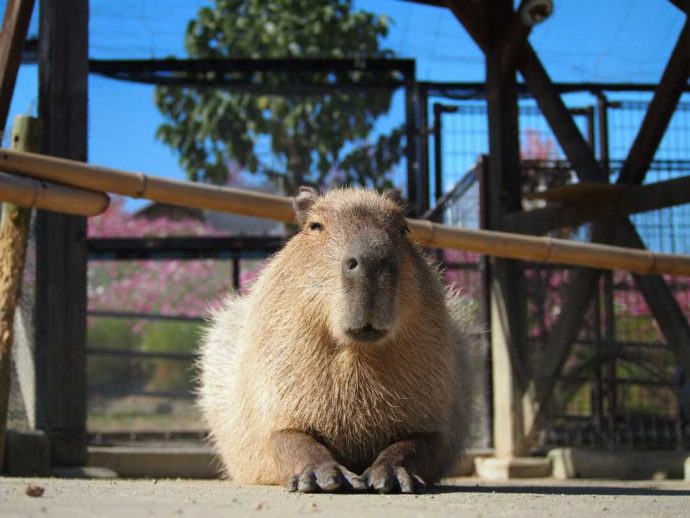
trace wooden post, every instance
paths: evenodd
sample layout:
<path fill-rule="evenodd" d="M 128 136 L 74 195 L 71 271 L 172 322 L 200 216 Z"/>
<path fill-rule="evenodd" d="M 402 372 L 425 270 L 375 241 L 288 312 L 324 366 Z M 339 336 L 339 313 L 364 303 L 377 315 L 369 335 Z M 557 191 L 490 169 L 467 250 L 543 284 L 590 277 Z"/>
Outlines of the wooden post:
<path fill-rule="evenodd" d="M 494 258 L 491 263 L 490 301 L 491 319 L 491 346 L 493 367 L 494 413 L 494 448 L 496 457 L 505 458 L 517 457 L 524 454 L 524 431 L 527 425 L 523 400 L 530 376 L 525 367 L 526 320 L 524 278 L 521 262 Z M 521 210 L 521 173 L 520 168 L 516 74 L 514 69 L 506 71 L 502 61 L 503 34 L 513 15 L 512 0 L 497 0 L 488 7 L 491 24 L 491 43 L 486 60 L 489 133 L 488 222 L 489 229 L 497 230 L 502 225 L 504 214 Z"/>
<path fill-rule="evenodd" d="M 83 465 L 86 460 L 86 361 L 85 342 L 86 320 L 86 218 L 38 211 L 36 226 L 37 256 L 35 320 L 37 399 L 44 417 L 38 426 L 47 432 L 51 447 L 52 465 Z M 88 0 L 41 0 L 39 28 L 39 114 L 44 123 L 43 150 L 45 154 L 86 161 L 88 54 Z"/>
<path fill-rule="evenodd" d="M 14 316 L 20 293 L 31 211 L 5 202 L 2 206 L 2 220 L 0 226 L 0 471 L 2 471 L 4 456 L 5 432 L 9 398 L 10 380 L 11 351 L 14 335 Z M 39 120 L 31 117 L 17 117 L 12 134 L 13 149 L 36 152 L 40 147 L 41 126 Z"/>

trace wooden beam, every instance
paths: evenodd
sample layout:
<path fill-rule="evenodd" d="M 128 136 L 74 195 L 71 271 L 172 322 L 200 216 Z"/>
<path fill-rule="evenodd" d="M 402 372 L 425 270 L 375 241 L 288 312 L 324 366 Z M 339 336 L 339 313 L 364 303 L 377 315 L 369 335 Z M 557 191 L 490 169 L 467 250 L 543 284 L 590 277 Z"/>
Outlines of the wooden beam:
<path fill-rule="evenodd" d="M 491 335 L 491 347 L 493 364 L 494 416 L 494 445 L 496 457 L 518 456 L 525 453 L 523 433 L 527 417 L 522 412 L 522 403 L 531 375 L 526 359 L 526 298 L 523 267 L 520 262 L 493 258 L 491 265 L 490 293 Z M 515 71 L 505 69 L 502 64 L 503 46 L 503 35 L 514 14 L 512 0 L 497 0 L 487 7 L 492 21 L 491 45 L 486 55 L 487 91 L 490 159 L 488 163 L 487 196 L 489 229 L 494 229 L 502 223 L 504 213 L 521 209 L 521 186 L 516 75 Z"/>
<path fill-rule="evenodd" d="M 34 0 L 7 0 L 0 36 L 0 134 L 4 129 L 6 124 L 23 50 L 34 5 Z"/>
<path fill-rule="evenodd" d="M 37 402 L 44 417 L 39 426 L 46 431 L 49 438 L 53 465 L 83 465 L 86 461 L 87 446 L 86 421 L 86 218 L 38 211 L 36 223 L 37 254 L 36 266 L 35 349 L 36 354 Z M 39 115 L 44 124 L 43 149 L 46 154 L 85 161 L 87 136 L 88 34 L 88 0 L 40 0 L 39 81 Z"/>
<path fill-rule="evenodd" d="M 563 204 L 525 211 L 512 212 L 504 217 L 503 231 L 540 235 L 559 228 L 576 227 L 589 222 L 598 222 L 611 221 L 626 216 L 690 203 L 690 176 L 639 186 L 609 186 L 618 189 L 617 194 L 603 206 L 594 207 Z M 591 200 L 584 198 L 589 205 Z M 604 187 L 604 184 L 595 184 Z"/>
<path fill-rule="evenodd" d="M 523 47 L 532 29 L 529 25 L 525 24 L 524 20 L 518 9 L 513 15 L 506 30 L 501 47 L 501 65 L 505 73 L 515 70 L 519 59 L 523 52 Z M 522 9 L 524 2 L 522 2 L 520 8 Z"/>
<path fill-rule="evenodd" d="M 562 309 L 556 321 L 549 334 L 546 345 L 535 372 L 535 376 L 530 392 L 535 394 L 534 398 L 533 419 L 531 423 L 527 423 L 527 429 L 525 435 L 527 443 L 533 443 L 539 430 L 543 429 L 547 421 L 547 410 L 552 401 L 555 386 L 563 370 L 565 363 L 571 352 L 573 344 L 581 328 L 584 316 L 591 303 L 597 287 L 601 270 L 581 269 L 576 271 L 572 277 L 564 295 Z"/>
<path fill-rule="evenodd" d="M 681 95 L 687 84 L 689 70 L 688 65 L 688 50 L 690 27 L 686 21 L 652 100 L 648 106 L 644 119 L 621 170 L 617 184 L 637 184 L 642 183 L 675 110 Z"/>
<path fill-rule="evenodd" d="M 645 275 L 633 274 L 636 284 L 646 301 L 651 312 L 667 342 L 674 352 L 678 363 L 686 372 L 690 372 L 690 323 L 668 285 L 660 275 Z M 618 226 L 615 236 L 614 242 L 625 246 L 637 248 L 645 248 L 644 244 L 632 223 L 626 220 Z"/>
<path fill-rule="evenodd" d="M 464 0 L 444 0 L 447 6 L 465 28 L 465 29 L 482 51 L 486 54 L 490 47 L 490 38 L 489 23 L 486 8 L 487 2 L 475 2 Z"/>
<path fill-rule="evenodd" d="M 690 12 L 690 2 L 687 0 L 669 0 L 673 5 L 686 14 Z"/>

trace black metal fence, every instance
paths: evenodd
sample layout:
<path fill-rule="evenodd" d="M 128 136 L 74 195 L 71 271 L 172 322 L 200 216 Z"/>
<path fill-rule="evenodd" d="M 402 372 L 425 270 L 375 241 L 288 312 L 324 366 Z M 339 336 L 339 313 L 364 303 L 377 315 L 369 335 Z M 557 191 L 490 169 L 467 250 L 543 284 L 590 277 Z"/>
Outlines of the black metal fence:
<path fill-rule="evenodd" d="M 541 439 L 542 445 L 621 445 L 639 447 L 671 447 L 690 446 L 690 379 L 677 366 L 671 348 L 660 333 L 643 298 L 630 275 L 624 272 L 602 275 L 597 291 L 557 386 L 550 414 L 552 425 Z M 469 100 L 460 102 L 437 104 L 433 112 L 440 118 L 435 125 L 434 176 L 446 189 L 437 209 L 427 214 L 455 225 L 478 227 L 481 219 L 480 168 L 476 165 L 477 159 L 488 150 L 486 106 L 483 101 Z M 647 107 L 647 101 L 634 100 L 612 101 L 601 96 L 597 103 L 583 106 L 581 94 L 573 110 L 577 124 L 615 180 Z M 531 100 L 520 102 L 519 117 L 524 193 L 528 194 L 575 182 L 575 177 L 545 120 Z M 570 267 L 526 263 L 529 351 L 536 358 L 544 349 L 555 321 L 563 308 L 564 294 L 576 269 Z M 631 217 L 648 249 L 666 253 L 690 253 L 690 204 L 635 215 Z M 680 103 L 645 180 L 651 183 L 690 175 L 690 103 Z M 690 317 L 690 279 L 668 277 L 669 284 L 684 313 Z M 479 258 L 467 255 L 461 258 L 452 257 L 448 266 L 449 277 L 457 276 L 458 262 L 465 261 L 460 270 L 479 275 Z M 562 237 L 588 239 L 591 228 L 586 225 L 578 228 L 562 229 L 552 234 Z M 478 277 L 459 276 L 459 285 L 481 286 Z M 600 116 L 605 109 L 608 121 Z"/>
<path fill-rule="evenodd" d="M 593 444 L 674 447 L 689 441 L 690 386 L 689 375 L 678 370 L 668 344 L 660 334 L 643 299 L 628 273 L 604 274 L 558 385 L 550 415 L 553 424 L 542 438 L 542 445 Z M 202 426 L 192 406 L 193 351 L 203 314 L 185 302 L 186 293 L 172 290 L 169 298 L 179 298 L 177 312 L 157 304 L 143 311 L 141 306 L 111 307 L 93 302 L 89 310 L 89 374 L 90 430 L 96 434 L 150 434 L 157 430 L 172 435 L 202 433 Z M 90 289 L 98 289 L 99 274 L 131 279 L 136 270 L 149 268 L 153 277 L 175 287 L 175 272 L 162 266 L 175 262 L 198 266 L 194 282 L 219 288 L 205 298 L 212 300 L 213 294 L 242 288 L 242 272 L 259 269 L 261 260 L 280 246 L 280 238 L 169 238 L 161 239 L 90 239 Z M 475 99 L 449 102 L 441 97 L 433 99 L 433 146 L 427 144 L 434 183 L 429 190 L 430 198 L 441 197 L 425 216 L 451 224 L 478 228 L 481 224 L 481 155 L 487 152 L 486 103 Z M 615 180 L 648 103 L 621 93 L 622 101 L 573 93 L 569 101 L 577 124 Z M 572 183 L 576 179 L 538 107 L 529 98 L 520 101 L 520 132 L 524 190 L 526 194 Z M 574 268 L 526 263 L 529 348 L 535 356 L 541 353 L 564 303 L 563 296 L 573 274 Z M 690 206 L 686 205 L 636 215 L 631 218 L 648 248 L 657 252 L 690 253 Z M 648 181 L 658 181 L 690 175 L 690 104 L 681 102 L 647 176 Z M 437 256 L 444 263 L 446 279 L 476 304 L 482 327 L 488 327 L 482 258 L 476 254 L 447 251 Z M 484 380 L 482 423 L 478 446 L 491 443 L 491 388 L 489 375 Z M 683 278 L 669 278 L 670 285 L 685 314 L 690 315 L 690 282 Z M 556 235 L 587 240 L 590 228 L 586 226 L 558 231 Z M 146 292 L 124 282 L 119 289 Z M 489 348 L 484 342 L 488 374 Z M 185 290 L 195 292 L 188 278 Z M 113 340 L 111 344 L 99 341 L 103 337 Z M 538 208 L 541 201 L 527 201 Z M 157 275 L 152 264 L 162 268 Z"/>
<path fill-rule="evenodd" d="M 204 309 L 212 300 L 242 289 L 266 257 L 282 247 L 283 238 L 277 237 L 181 237 L 159 238 L 97 238 L 88 240 L 90 306 L 88 312 L 88 389 L 89 431 L 93 442 L 141 439 L 176 440 L 202 436 L 205 429 L 193 404 L 194 366 L 198 338 L 204 318 Z M 116 292 L 111 296 L 100 296 L 99 290 Z"/>

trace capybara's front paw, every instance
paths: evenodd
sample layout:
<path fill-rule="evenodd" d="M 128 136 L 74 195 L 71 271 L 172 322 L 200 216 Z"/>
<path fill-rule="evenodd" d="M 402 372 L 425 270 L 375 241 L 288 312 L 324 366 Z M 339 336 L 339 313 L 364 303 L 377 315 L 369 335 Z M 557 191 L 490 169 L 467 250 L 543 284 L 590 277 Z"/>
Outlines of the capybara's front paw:
<path fill-rule="evenodd" d="M 307 493 L 320 492 L 357 491 L 367 489 L 367 484 L 357 475 L 346 468 L 334 462 L 327 462 L 313 466 L 309 466 L 300 473 L 293 476 L 289 479 L 286 485 L 287 490 L 291 492 L 300 492 Z"/>
<path fill-rule="evenodd" d="M 398 463 L 383 461 L 375 463 L 363 473 L 362 477 L 369 488 L 373 489 L 380 493 L 385 493 L 398 492 L 410 494 L 415 493 L 422 493 L 426 491 L 426 484 L 423 479 Z"/>

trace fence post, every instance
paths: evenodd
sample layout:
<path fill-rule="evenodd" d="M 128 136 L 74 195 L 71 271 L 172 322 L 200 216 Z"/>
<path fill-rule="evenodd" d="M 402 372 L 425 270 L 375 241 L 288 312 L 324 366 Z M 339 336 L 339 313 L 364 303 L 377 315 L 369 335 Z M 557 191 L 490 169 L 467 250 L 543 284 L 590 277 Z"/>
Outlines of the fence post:
<path fill-rule="evenodd" d="M 38 427 L 49 435 L 52 466 L 82 466 L 87 460 L 86 410 L 86 218 L 38 210 L 36 220 L 36 294 L 35 319 L 36 391 L 37 406 L 42 410 Z M 42 152 L 48 155 L 82 161 L 87 159 L 88 22 L 89 0 L 41 0 L 39 14 L 39 115 L 44 125 Z"/>
<path fill-rule="evenodd" d="M 2 219 L 0 225 L 0 472 L 4 462 L 5 433 L 9 399 L 11 362 L 11 352 L 14 335 L 14 316 L 20 293 L 28 235 L 31 211 L 5 202 L 2 206 Z M 23 116 L 16 117 L 12 133 L 12 148 L 21 151 L 36 152 L 40 150 L 41 125 L 39 119 Z"/>

